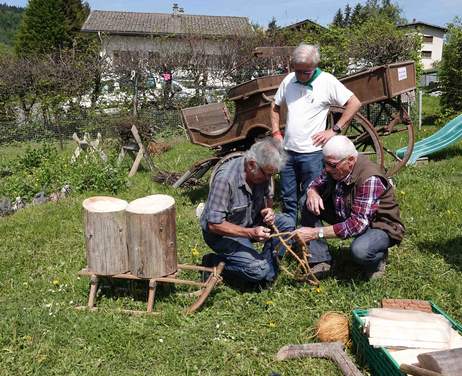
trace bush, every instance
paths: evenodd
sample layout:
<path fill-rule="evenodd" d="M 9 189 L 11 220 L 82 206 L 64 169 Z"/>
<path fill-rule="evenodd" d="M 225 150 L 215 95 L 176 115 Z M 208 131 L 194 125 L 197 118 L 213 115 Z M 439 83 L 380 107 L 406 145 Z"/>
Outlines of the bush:
<path fill-rule="evenodd" d="M 29 199 L 42 190 L 47 194 L 61 189 L 65 184 L 69 184 L 73 191 L 79 192 L 92 191 L 116 193 L 127 187 L 127 174 L 126 169 L 117 166 L 115 156 L 110 156 L 108 162 L 103 162 L 98 155 L 91 153 L 84 153 L 71 165 L 69 155 L 60 154 L 56 148 L 45 143 L 38 149 L 28 148 L 24 154 L 1 168 L 5 175 L 0 182 L 0 196 L 5 196 L 12 199 L 19 196 Z"/>

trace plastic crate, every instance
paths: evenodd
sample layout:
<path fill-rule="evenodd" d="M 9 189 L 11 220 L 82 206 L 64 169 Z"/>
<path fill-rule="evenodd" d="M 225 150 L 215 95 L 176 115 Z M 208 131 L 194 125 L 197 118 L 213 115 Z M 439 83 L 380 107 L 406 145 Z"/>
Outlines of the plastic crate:
<path fill-rule="evenodd" d="M 363 322 L 362 318 L 368 314 L 368 310 L 360 309 L 356 309 L 352 311 L 353 318 L 351 330 L 351 336 L 358 361 L 361 363 L 366 363 L 374 376 L 405 376 L 405 374 L 401 372 L 397 363 L 392 357 L 387 349 L 383 347 L 375 348 L 369 345 L 368 338 L 363 332 Z M 458 330 L 462 335 L 462 325 L 453 319 L 433 302 L 430 302 L 432 307 L 433 312 L 437 313 L 442 315 L 450 321 L 454 329 Z"/>

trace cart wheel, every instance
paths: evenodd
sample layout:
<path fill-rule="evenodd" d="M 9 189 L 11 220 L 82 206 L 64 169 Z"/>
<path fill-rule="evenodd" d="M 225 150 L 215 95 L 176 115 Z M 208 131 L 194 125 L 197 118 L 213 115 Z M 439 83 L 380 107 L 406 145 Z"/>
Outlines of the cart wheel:
<path fill-rule="evenodd" d="M 388 101 L 367 105 L 364 110 L 373 125 L 379 136 L 384 150 L 384 165 L 387 172 L 387 176 L 391 176 L 397 173 L 405 165 L 411 156 L 415 141 L 414 128 L 411 120 L 405 108 L 400 102 L 399 97 Z M 402 158 L 399 158 L 395 151 L 407 145 L 407 151 Z"/>
<path fill-rule="evenodd" d="M 207 159 L 200 161 L 196 163 L 187 171 L 173 184 L 173 188 L 178 188 L 182 186 L 187 181 L 192 178 L 200 179 L 209 169 L 217 163 L 221 159 L 218 157 L 212 157 Z"/>
<path fill-rule="evenodd" d="M 342 134 L 348 137 L 355 145 L 358 152 L 367 155 L 373 161 L 383 167 L 384 165 L 384 156 L 382 146 L 378 135 L 372 125 L 364 116 L 359 113 L 358 112 L 342 131 Z M 327 121 L 327 128 L 331 128 L 339 120 L 345 109 L 343 107 L 331 106 Z"/>

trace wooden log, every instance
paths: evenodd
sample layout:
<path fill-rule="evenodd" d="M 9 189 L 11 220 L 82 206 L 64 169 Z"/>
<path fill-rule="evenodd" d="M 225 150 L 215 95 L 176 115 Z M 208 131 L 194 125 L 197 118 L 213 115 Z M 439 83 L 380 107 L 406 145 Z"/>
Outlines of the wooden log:
<path fill-rule="evenodd" d="M 156 278 L 171 275 L 177 271 L 176 236 L 175 207 L 175 201 L 171 196 L 158 194 L 138 199 L 131 202 L 126 209 L 127 231 L 127 244 L 129 256 L 129 265 L 131 273 L 136 276 L 142 278 Z"/>
<path fill-rule="evenodd" d="M 84 217 L 87 261 L 88 268 L 93 274 L 102 275 L 112 275 L 125 272 L 129 270 L 128 263 L 128 254 L 126 244 L 126 230 L 125 209 L 128 204 L 126 201 L 111 197 L 101 196 L 95 196 L 82 201 L 85 213 Z"/>
<path fill-rule="evenodd" d="M 418 356 L 419 363 L 422 368 L 436 372 L 440 373 L 446 376 L 458 376 L 462 375 L 462 348 L 455 349 L 441 351 L 431 352 L 420 354 Z"/>

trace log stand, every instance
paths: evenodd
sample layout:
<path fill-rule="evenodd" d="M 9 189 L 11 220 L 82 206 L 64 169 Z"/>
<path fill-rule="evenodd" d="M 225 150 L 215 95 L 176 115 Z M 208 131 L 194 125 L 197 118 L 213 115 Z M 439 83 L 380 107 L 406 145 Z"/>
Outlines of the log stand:
<path fill-rule="evenodd" d="M 134 142 L 122 146 L 121 150 L 118 157 L 118 164 L 120 165 L 124 158 L 127 153 L 132 157 L 134 161 L 129 173 L 129 177 L 135 175 L 141 163 L 142 159 L 144 159 L 148 168 L 153 172 L 155 171 L 155 167 L 142 141 L 137 128 L 134 124 L 131 128 L 131 132 L 133 136 Z"/>
<path fill-rule="evenodd" d="M 90 277 L 90 288 L 88 302 L 87 306 L 81 306 L 76 308 L 81 309 L 85 309 L 96 310 L 95 303 L 100 277 L 115 279 L 134 280 L 142 280 L 149 281 L 148 288 L 147 308 L 146 311 L 128 310 L 123 310 L 124 312 L 136 315 L 146 313 L 154 314 L 159 312 L 153 312 L 156 288 L 158 283 L 163 283 L 180 284 L 198 287 L 200 289 L 192 294 L 198 297 L 194 303 L 185 310 L 185 314 L 191 314 L 201 307 L 215 286 L 222 281 L 221 274 L 225 264 L 222 262 L 216 267 L 212 268 L 187 264 L 178 264 L 178 271 L 186 270 L 211 273 L 205 282 L 182 279 L 178 278 L 177 272 L 164 277 L 148 278 L 140 278 L 128 272 L 110 276 L 98 274 L 86 268 L 82 269 L 78 274 L 82 276 Z"/>

